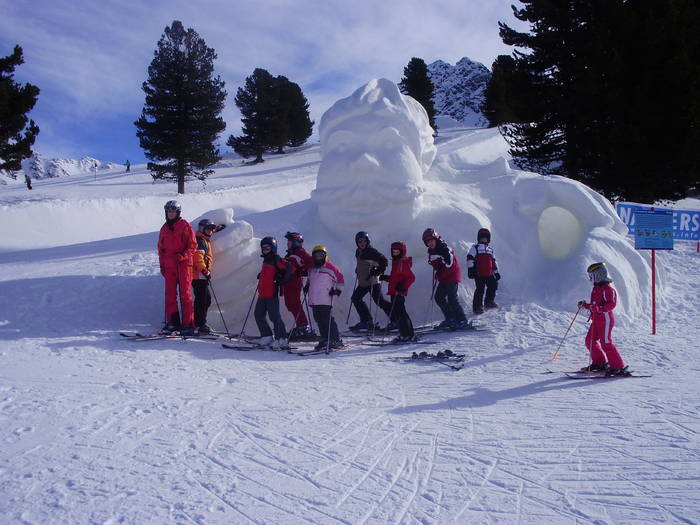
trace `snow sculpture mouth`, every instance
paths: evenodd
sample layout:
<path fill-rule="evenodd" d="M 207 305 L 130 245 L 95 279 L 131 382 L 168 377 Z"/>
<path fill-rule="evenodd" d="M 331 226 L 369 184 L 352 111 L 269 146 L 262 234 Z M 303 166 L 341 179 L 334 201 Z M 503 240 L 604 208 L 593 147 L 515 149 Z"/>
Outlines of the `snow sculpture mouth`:
<path fill-rule="evenodd" d="M 396 84 L 386 79 L 375 79 L 357 90 L 349 97 L 339 100 L 323 115 L 319 130 L 322 148 L 322 161 L 319 169 L 316 188 L 311 195 L 318 207 L 320 219 L 330 229 L 339 233 L 357 229 L 368 229 L 368 225 L 383 224 L 390 228 L 394 224 L 414 219 L 420 210 L 423 178 L 433 161 L 436 150 L 425 110 L 413 99 L 400 93 Z"/>
<path fill-rule="evenodd" d="M 539 243 L 542 254 L 549 259 L 558 260 L 564 260 L 573 255 L 579 247 L 584 232 L 581 222 L 571 211 L 559 206 L 550 206 L 542 211 L 538 220 L 537 227 Z"/>

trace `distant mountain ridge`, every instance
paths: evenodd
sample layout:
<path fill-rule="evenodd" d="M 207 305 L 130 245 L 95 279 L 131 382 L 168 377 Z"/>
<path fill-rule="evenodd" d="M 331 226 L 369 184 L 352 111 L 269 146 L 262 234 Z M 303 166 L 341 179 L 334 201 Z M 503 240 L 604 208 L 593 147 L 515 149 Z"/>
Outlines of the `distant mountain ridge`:
<path fill-rule="evenodd" d="M 25 173 L 33 179 L 43 179 L 75 175 L 82 175 L 94 172 L 95 168 L 99 171 L 123 167 L 115 163 L 101 161 L 91 157 L 85 157 L 78 159 L 54 158 L 46 158 L 39 153 L 35 153 L 30 157 L 22 161 L 22 169 L 14 173 L 17 180 L 23 181 Z M 4 175 L 8 180 L 11 179 L 9 173 L 0 171 L 0 175 Z"/>
<path fill-rule="evenodd" d="M 473 61 L 466 57 L 462 57 L 454 66 L 441 60 L 436 61 L 428 65 L 428 71 L 435 88 L 434 105 L 438 115 L 446 115 L 468 126 L 483 127 L 488 127 L 488 120 L 484 115 L 482 109 L 485 98 L 485 91 L 491 76 L 490 70 L 481 63 Z"/>

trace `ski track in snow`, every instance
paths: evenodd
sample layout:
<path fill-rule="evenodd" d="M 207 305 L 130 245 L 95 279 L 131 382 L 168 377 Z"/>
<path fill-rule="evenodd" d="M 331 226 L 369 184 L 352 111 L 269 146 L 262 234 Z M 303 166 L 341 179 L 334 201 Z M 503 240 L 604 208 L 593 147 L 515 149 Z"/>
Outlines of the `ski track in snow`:
<path fill-rule="evenodd" d="M 426 524 L 443 523 L 698 523 L 700 519 L 700 375 L 697 358 L 700 258 L 687 245 L 659 255 L 668 273 L 656 336 L 649 335 L 649 319 L 615 329 L 616 343 L 632 369 L 655 374 L 652 378 L 571 382 L 559 373 L 585 365 L 585 319 L 577 319 L 554 362 L 551 358 L 574 313 L 550 311 L 535 304 L 510 304 L 507 295 L 498 295 L 502 308 L 478 318 L 488 331 L 430 334 L 439 344 L 428 347 L 354 347 L 347 352 L 305 357 L 269 352 L 238 352 L 222 349 L 218 342 L 170 340 L 135 342 L 118 337 L 119 329 L 154 330 L 142 322 L 163 294 L 149 237 L 130 250 L 122 241 L 91 243 L 84 252 L 71 246 L 40 250 L 48 259 L 27 252 L 0 254 L 0 425 L 0 523 L 85 523 Z M 447 349 L 466 354 L 463 370 L 454 371 L 434 363 L 385 361 L 386 357 L 403 356 L 425 349 L 434 352 Z M 281 181 L 285 174 L 272 171 L 266 183 Z"/>

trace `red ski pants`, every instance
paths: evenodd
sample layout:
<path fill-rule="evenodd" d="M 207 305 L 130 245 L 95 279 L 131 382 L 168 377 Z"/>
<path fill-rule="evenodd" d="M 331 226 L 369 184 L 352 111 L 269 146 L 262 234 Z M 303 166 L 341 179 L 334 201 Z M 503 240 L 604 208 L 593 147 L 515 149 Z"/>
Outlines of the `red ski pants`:
<path fill-rule="evenodd" d="M 592 364 L 601 365 L 607 362 L 612 369 L 624 368 L 624 362 L 612 341 L 612 331 L 614 324 L 614 319 L 610 312 L 594 315 L 585 340 L 586 348 L 589 350 Z"/>
<path fill-rule="evenodd" d="M 287 309 L 293 316 L 295 326 L 301 326 L 308 325 L 308 320 L 305 314 L 300 297 L 302 286 L 302 278 L 291 280 L 283 286 L 283 292 L 284 302 Z"/>
<path fill-rule="evenodd" d="M 163 268 L 163 274 L 165 281 L 165 299 L 166 321 L 169 325 L 171 323 L 172 315 L 179 312 L 177 297 L 178 287 L 179 285 L 180 299 L 182 308 L 181 319 L 183 327 L 188 328 L 194 326 L 194 315 L 192 291 L 192 268 L 191 263 L 183 262 L 176 266 L 168 266 Z"/>

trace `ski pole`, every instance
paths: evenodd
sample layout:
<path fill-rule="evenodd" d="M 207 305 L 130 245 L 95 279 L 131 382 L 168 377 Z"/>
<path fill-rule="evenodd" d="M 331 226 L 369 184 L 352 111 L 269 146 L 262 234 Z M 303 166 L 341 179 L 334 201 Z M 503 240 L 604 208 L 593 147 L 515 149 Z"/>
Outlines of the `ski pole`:
<path fill-rule="evenodd" d="M 243 327 L 242 325 L 241 331 L 238 337 L 239 339 L 243 339 L 245 335 L 244 331 L 245 329 L 246 324 L 253 306 L 254 301 L 256 297 L 257 296 L 259 283 L 258 283 L 254 291 L 253 297 L 252 297 L 248 311 L 244 320 Z"/>
<path fill-rule="evenodd" d="M 582 307 L 580 306 L 579 306 L 576 312 L 563 337 L 551 359 L 552 360 L 556 359 L 558 356 L 559 351 L 571 328 L 573 326 L 574 322 L 578 315 Z"/>
<path fill-rule="evenodd" d="M 436 283 L 435 270 L 433 270 L 432 277 L 432 287 L 430 296 L 429 303 L 426 308 L 426 312 L 424 320 L 424 325 L 427 325 L 429 321 L 428 317 L 430 314 L 430 321 L 432 324 L 432 310 L 433 300 L 436 288 Z"/>
<path fill-rule="evenodd" d="M 351 301 L 348 312 L 346 320 L 346 325 L 350 324 L 349 323 L 349 320 L 352 309 L 352 298 L 356 289 L 358 281 L 357 276 L 357 274 L 355 274 L 354 284 L 353 287 L 353 291 L 351 297 Z"/>
<path fill-rule="evenodd" d="M 231 335 L 226 324 L 221 308 L 216 295 L 212 284 L 210 279 L 207 279 L 208 284 L 210 288 L 214 299 L 221 317 L 226 333 L 228 339 L 231 339 Z"/>
<path fill-rule="evenodd" d="M 334 295 L 331 295 L 330 302 L 329 316 L 328 325 L 327 337 L 326 354 L 330 354 L 331 329 L 333 316 L 332 317 L 332 312 Z"/>
<path fill-rule="evenodd" d="M 313 326 L 312 317 L 309 308 L 309 306 L 307 298 L 308 292 L 304 290 L 303 295 L 303 304 L 305 307 L 307 315 L 307 318 L 309 322 L 309 326 L 312 332 L 313 332 Z"/>

